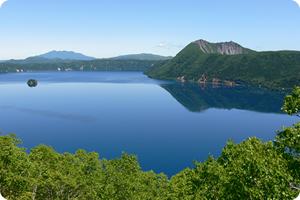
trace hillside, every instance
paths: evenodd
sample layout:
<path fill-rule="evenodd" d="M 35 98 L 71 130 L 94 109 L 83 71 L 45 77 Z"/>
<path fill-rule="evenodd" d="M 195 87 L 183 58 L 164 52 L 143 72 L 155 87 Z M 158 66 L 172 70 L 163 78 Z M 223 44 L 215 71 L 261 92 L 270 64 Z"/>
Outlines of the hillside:
<path fill-rule="evenodd" d="M 159 63 L 148 69 L 143 72 L 152 78 L 161 79 L 205 83 L 254 86 L 257 87 L 263 87 L 275 90 L 292 90 L 294 85 L 300 85 L 300 52 L 296 51 L 280 51 L 258 52 L 245 48 L 233 42 L 223 43 L 210 43 L 202 40 L 198 40 L 189 44 L 172 59 L 163 63 Z"/>
<path fill-rule="evenodd" d="M 140 54 L 133 54 L 125 55 L 109 58 L 110 59 L 127 59 L 144 60 L 166 60 L 174 58 L 171 56 L 166 56 L 168 57 L 164 56 L 157 55 L 151 54 L 144 53 Z"/>

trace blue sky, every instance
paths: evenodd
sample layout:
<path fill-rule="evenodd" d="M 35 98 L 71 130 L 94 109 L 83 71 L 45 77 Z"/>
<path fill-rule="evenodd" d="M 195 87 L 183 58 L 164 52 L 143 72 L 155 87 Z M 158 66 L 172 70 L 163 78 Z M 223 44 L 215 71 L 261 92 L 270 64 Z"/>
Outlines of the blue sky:
<path fill-rule="evenodd" d="M 129 54 L 150 53 L 168 56 L 174 56 L 189 43 L 198 39 L 202 39 L 212 42 L 234 41 L 245 47 L 260 51 L 293 50 L 300 50 L 300 9 L 298 4 L 291 0 L 168 0 L 150 0 L 146 1 L 128 0 L 113 0 L 107 1 L 95 0 L 6 0 L 0 8 L 0 60 L 19 59 L 42 54 L 54 50 L 64 50 L 77 52 L 98 58 L 104 58 Z"/>

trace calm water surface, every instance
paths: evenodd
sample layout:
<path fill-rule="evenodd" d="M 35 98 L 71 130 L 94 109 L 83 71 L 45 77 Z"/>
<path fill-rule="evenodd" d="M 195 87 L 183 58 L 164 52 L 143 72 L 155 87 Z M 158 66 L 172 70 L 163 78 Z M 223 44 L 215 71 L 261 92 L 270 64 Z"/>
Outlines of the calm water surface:
<path fill-rule="evenodd" d="M 265 141 L 273 140 L 276 130 L 280 130 L 283 125 L 290 126 L 299 119 L 281 113 L 280 108 L 285 94 L 281 92 L 274 92 L 258 88 L 240 87 L 229 88 L 224 86 L 202 85 L 187 83 L 183 84 L 175 82 L 149 79 L 140 72 L 28 72 L 22 73 L 0 74 L 0 81 L 0 125 L 3 134 L 16 133 L 23 142 L 24 146 L 29 149 L 42 143 L 51 146 L 60 153 L 67 152 L 74 153 L 79 149 L 84 149 L 88 152 L 93 151 L 98 152 L 101 158 L 110 159 L 120 157 L 123 151 L 137 155 L 142 169 L 147 171 L 152 169 L 157 173 L 163 172 L 169 176 L 173 175 L 188 167 L 193 168 L 193 160 L 202 161 L 211 153 L 216 157 L 220 155 L 221 150 L 230 137 L 235 142 L 240 142 L 248 137 L 255 136 Z M 28 87 L 27 83 L 28 79 L 35 79 L 39 82 L 36 87 Z"/>

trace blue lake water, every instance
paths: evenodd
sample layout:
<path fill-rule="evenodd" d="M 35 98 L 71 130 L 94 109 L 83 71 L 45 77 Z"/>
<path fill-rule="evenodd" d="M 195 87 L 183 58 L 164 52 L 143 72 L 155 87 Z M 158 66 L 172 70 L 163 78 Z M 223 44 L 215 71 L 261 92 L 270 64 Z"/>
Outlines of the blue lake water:
<path fill-rule="evenodd" d="M 70 71 L 66 72 L 35 72 L 0 74 L 0 125 L 2 134 L 9 134 L 13 131 L 23 142 L 23 146 L 29 149 L 40 144 L 50 145 L 59 153 L 67 152 L 74 153 L 79 149 L 84 149 L 88 152 L 93 151 L 99 153 L 100 158 L 110 159 L 120 157 L 123 151 L 137 155 L 142 169 L 147 171 L 152 169 L 156 173 L 165 172 L 169 177 L 188 167 L 193 168 L 193 160 L 202 161 L 211 153 L 216 157 L 220 155 L 221 150 L 230 137 L 235 142 L 240 142 L 248 137 L 256 136 L 264 141 L 273 140 L 276 130 L 281 130 L 282 125 L 291 126 L 294 122 L 298 122 L 298 118 L 283 114 L 280 110 L 285 93 L 256 88 L 242 87 L 231 87 L 216 85 L 203 85 L 150 79 L 141 72 L 75 72 Z M 38 83 L 37 87 L 28 87 L 27 83 L 28 79 L 36 79 Z"/>

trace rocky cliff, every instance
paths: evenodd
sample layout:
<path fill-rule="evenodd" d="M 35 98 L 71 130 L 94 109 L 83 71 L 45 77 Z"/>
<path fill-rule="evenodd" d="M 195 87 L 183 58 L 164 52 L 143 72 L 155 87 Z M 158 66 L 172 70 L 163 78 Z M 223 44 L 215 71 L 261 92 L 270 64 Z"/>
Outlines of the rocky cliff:
<path fill-rule="evenodd" d="M 246 48 L 245 48 L 238 44 L 231 41 L 230 42 L 214 43 L 210 43 L 204 40 L 198 40 L 194 42 L 192 42 L 198 44 L 201 50 L 205 53 L 217 53 L 230 55 L 239 54 L 245 54 L 253 52 L 254 51 Z"/>

